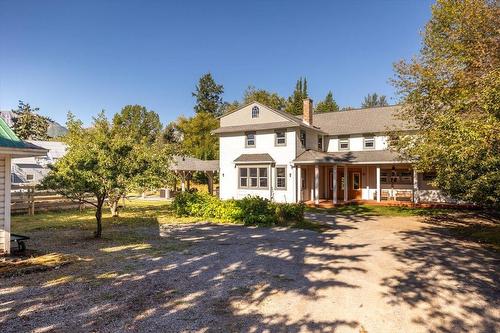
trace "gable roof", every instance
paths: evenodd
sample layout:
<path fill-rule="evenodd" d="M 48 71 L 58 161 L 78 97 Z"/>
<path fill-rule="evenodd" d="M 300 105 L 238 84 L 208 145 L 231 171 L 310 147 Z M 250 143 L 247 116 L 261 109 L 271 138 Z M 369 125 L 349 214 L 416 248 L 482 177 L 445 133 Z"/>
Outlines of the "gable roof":
<path fill-rule="evenodd" d="M 43 148 L 28 142 L 26 142 L 18 138 L 17 136 L 7 124 L 3 118 L 0 118 L 0 153 L 9 154 L 19 156 L 34 156 L 45 155 L 47 152 L 47 150 Z"/>
<path fill-rule="evenodd" d="M 281 116 L 290 122 L 290 125 L 286 126 L 282 126 L 281 128 L 288 127 L 302 127 L 311 129 L 319 132 L 323 132 L 319 127 L 310 125 L 306 123 L 302 120 L 302 116 L 298 117 L 289 113 L 285 111 L 275 109 L 256 101 L 251 102 L 241 106 L 236 109 L 226 113 L 219 117 L 219 119 L 223 118 L 226 116 L 236 112 L 250 105 L 255 104 L 259 106 L 269 110 Z M 241 126 L 229 126 L 236 128 L 233 130 L 229 130 L 229 127 L 221 127 L 211 133 L 223 133 L 231 131 L 233 132 L 238 131 Z M 257 126 L 256 124 L 254 125 L 246 125 L 251 127 L 247 130 L 253 130 L 259 128 L 251 128 Z M 269 128 L 279 128 L 277 127 L 273 126 Z M 278 123 L 269 123 L 275 125 Z M 279 123 L 284 123 L 283 121 Z M 225 128 L 228 130 L 223 130 Z"/>
<path fill-rule="evenodd" d="M 170 168 L 175 171 L 203 171 L 201 172 L 210 171 L 215 171 L 219 170 L 219 160 L 201 160 L 194 157 L 188 156 L 181 156 L 175 155 L 177 156 L 173 156 L 173 162 Z"/>
<path fill-rule="evenodd" d="M 320 125 L 321 130 L 331 135 L 344 135 L 370 133 L 381 133 L 392 129 L 399 130 L 410 130 L 414 127 L 396 117 L 401 107 L 398 104 L 393 106 L 379 107 L 358 109 L 320 113 L 314 113 L 313 118 L 313 122 Z"/>

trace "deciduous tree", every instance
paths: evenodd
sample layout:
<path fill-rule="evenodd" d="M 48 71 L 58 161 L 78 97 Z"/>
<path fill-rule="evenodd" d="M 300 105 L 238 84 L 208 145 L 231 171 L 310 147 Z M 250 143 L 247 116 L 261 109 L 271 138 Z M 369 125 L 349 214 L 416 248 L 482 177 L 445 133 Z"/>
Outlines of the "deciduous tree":
<path fill-rule="evenodd" d="M 219 127 L 219 122 L 212 114 L 205 112 L 200 112 L 191 118 L 181 117 L 177 120 L 177 128 L 182 138 L 181 144 L 183 152 L 200 159 L 205 160 L 217 159 L 219 150 L 218 138 L 211 132 Z"/>
<path fill-rule="evenodd" d="M 433 183 L 447 194 L 459 199 L 485 206 L 500 207 L 500 37 L 500 9 L 494 0 L 439 0 L 432 8 L 432 16 L 423 33 L 423 45 L 419 55 L 410 61 L 401 61 L 395 65 L 396 74 L 394 82 L 403 103 L 401 118 L 412 123 L 418 131 L 415 135 L 394 134 L 394 146 L 404 157 L 414 160 L 417 171 L 433 171 L 437 175 Z"/>

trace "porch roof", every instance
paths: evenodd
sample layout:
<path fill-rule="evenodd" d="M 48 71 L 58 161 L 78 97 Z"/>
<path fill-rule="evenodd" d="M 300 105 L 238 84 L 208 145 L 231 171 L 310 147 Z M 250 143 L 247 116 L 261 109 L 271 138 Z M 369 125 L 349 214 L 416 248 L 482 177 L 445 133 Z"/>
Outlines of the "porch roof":
<path fill-rule="evenodd" d="M 397 153 L 387 150 L 360 151 L 338 152 L 324 152 L 313 150 L 307 150 L 300 155 L 292 162 L 297 165 L 300 164 L 384 164 L 405 163 L 409 163 L 400 159 Z"/>
<path fill-rule="evenodd" d="M 263 153 L 261 154 L 243 154 L 234 160 L 235 163 L 273 163 L 275 162 L 273 158 L 268 154 L 267 153 Z"/>
<path fill-rule="evenodd" d="M 201 160 L 193 157 L 187 156 L 173 156 L 173 162 L 170 168 L 174 171 L 199 171 L 203 172 L 214 171 L 219 171 L 219 160 Z"/>

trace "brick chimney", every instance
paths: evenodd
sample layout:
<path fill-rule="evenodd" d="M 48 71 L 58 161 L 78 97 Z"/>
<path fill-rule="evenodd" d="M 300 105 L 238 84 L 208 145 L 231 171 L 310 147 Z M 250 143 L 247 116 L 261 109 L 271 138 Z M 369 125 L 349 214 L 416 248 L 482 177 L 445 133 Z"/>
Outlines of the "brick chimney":
<path fill-rule="evenodd" d="M 313 103 L 312 99 L 308 98 L 307 98 L 303 100 L 303 121 L 306 123 L 310 125 L 313 125 Z"/>

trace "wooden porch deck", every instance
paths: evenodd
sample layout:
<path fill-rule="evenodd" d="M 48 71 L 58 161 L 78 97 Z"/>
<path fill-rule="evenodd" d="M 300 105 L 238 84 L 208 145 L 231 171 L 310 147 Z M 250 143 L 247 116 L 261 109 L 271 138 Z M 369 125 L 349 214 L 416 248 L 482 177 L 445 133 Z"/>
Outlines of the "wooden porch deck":
<path fill-rule="evenodd" d="M 385 200 L 378 202 L 375 200 L 351 200 L 346 202 L 340 201 L 334 205 L 332 200 L 320 199 L 319 204 L 315 204 L 314 201 L 307 201 L 303 203 L 309 207 L 323 208 L 327 209 L 341 206 L 352 205 L 361 205 L 384 206 L 404 207 L 423 208 L 450 208 L 473 209 L 478 208 L 470 205 L 457 204 L 445 203 L 414 203 L 410 201 L 405 201 Z"/>

